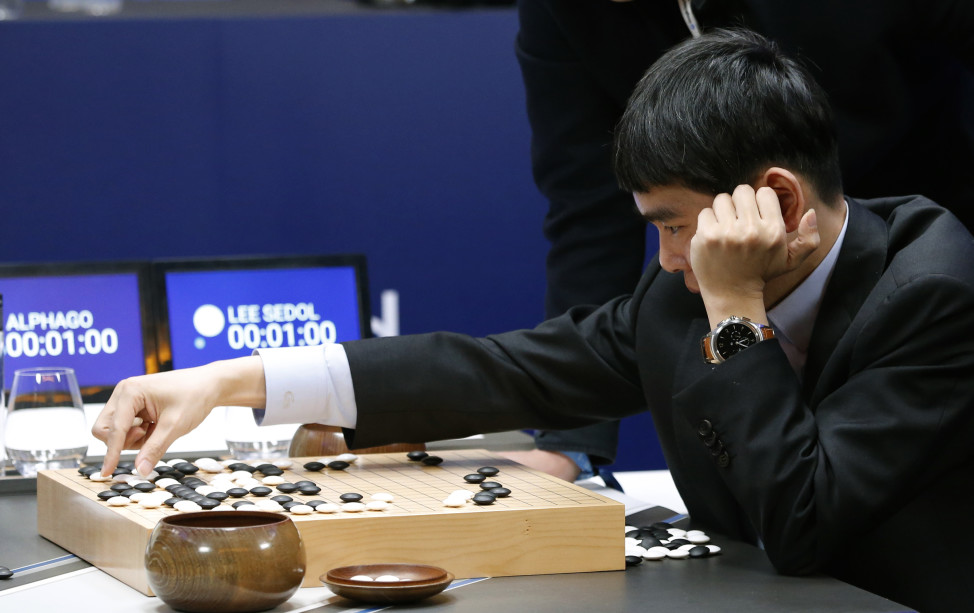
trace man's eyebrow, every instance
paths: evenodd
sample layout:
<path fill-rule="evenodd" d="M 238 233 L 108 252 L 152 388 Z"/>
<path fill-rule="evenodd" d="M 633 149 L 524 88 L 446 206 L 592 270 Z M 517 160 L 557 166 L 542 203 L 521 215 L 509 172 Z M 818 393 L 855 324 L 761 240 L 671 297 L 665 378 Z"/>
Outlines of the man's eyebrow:
<path fill-rule="evenodd" d="M 647 223 L 663 223 L 679 216 L 679 213 L 676 209 L 663 206 L 662 207 L 658 207 L 649 212 L 644 213 L 640 211 L 641 216 Z"/>

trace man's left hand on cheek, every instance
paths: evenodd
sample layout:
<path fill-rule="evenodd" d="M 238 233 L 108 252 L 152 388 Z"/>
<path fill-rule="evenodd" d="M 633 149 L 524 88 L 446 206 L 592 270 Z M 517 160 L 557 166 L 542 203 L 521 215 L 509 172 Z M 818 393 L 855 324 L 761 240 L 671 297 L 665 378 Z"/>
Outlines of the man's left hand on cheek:
<path fill-rule="evenodd" d="M 724 298 L 763 299 L 764 288 L 767 281 L 798 268 L 819 243 L 814 210 L 807 211 L 801 221 L 796 235 L 790 242 L 777 196 L 772 188 L 762 187 L 756 193 L 749 185 L 742 185 L 736 188 L 733 195 L 721 194 L 716 197 L 712 208 L 705 209 L 699 214 L 696 232 L 691 241 L 691 266 L 705 297 Z"/>

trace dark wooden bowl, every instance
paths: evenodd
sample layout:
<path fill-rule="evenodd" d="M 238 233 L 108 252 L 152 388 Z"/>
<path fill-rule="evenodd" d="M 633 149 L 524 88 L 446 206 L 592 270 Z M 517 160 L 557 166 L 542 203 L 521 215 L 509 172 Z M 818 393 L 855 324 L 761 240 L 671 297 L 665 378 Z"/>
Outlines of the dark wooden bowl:
<path fill-rule="evenodd" d="M 330 570 L 319 578 L 336 594 L 349 599 L 368 603 L 387 604 L 413 602 L 432 596 L 443 591 L 455 579 L 452 574 L 439 567 L 415 564 L 368 564 L 342 567 Z M 399 582 L 389 583 L 353 580 L 358 575 L 376 577 L 384 575 L 393 575 L 399 578 Z"/>
<path fill-rule="evenodd" d="M 304 424 L 299 427 L 293 436 L 288 453 L 289 457 L 301 457 L 338 455 L 349 452 L 359 454 L 407 452 L 417 450 L 425 450 L 425 443 L 397 443 L 389 445 L 349 450 L 345 443 L 341 428 L 316 424 Z"/>
<path fill-rule="evenodd" d="M 145 562 L 149 585 L 157 596 L 170 606 L 178 610 L 194 612 L 254 612 L 272 608 L 289 599 L 300 586 L 305 572 L 305 551 L 297 529 L 287 516 L 259 511 L 204 511 L 167 517 L 161 520 L 153 530 L 146 551 Z"/>

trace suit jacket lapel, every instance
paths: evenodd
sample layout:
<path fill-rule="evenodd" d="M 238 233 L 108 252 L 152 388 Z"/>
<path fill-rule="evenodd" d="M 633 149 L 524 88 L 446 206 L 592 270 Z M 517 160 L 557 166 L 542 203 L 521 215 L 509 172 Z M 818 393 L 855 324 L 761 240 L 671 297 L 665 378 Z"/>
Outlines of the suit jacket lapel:
<path fill-rule="evenodd" d="M 825 292 L 814 326 L 804 371 L 804 393 L 806 401 L 811 399 L 819 378 L 834 349 L 885 269 L 888 245 L 888 234 L 885 221 L 854 200 L 847 198 L 849 220 L 845 238 L 833 273 Z"/>

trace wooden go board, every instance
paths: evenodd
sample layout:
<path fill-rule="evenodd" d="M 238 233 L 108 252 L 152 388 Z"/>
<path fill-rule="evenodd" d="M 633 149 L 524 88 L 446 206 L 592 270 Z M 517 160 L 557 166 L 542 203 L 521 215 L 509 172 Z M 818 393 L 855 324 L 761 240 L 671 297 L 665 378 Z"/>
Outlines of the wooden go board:
<path fill-rule="evenodd" d="M 624 568 L 624 505 L 590 491 L 481 450 L 436 452 L 445 461 L 436 467 L 409 460 L 404 453 L 362 455 L 344 471 L 325 469 L 317 473 L 303 469 L 303 463 L 321 458 L 297 458 L 283 476 L 287 482 L 311 480 L 323 489 L 316 495 L 288 494 L 298 501 L 321 500 L 338 504 L 341 493 L 356 492 L 368 497 L 382 491 L 396 497 L 388 510 L 330 514 L 292 515 L 306 548 L 307 568 L 303 587 L 320 587 L 318 577 L 334 567 L 357 564 L 402 562 L 430 564 L 447 569 L 459 578 L 616 570 Z M 147 595 L 151 595 L 144 568 L 144 552 L 154 526 L 162 517 L 180 513 L 170 508 L 110 507 L 96 496 L 113 483 L 91 481 L 75 470 L 41 471 L 37 480 L 39 534 Z M 487 506 L 443 507 L 443 500 L 454 490 L 480 491 L 479 485 L 465 482 L 463 477 L 488 464 L 501 470 L 496 476 L 487 478 L 511 490 L 511 495 Z M 231 509 L 229 498 L 217 510 Z"/>

